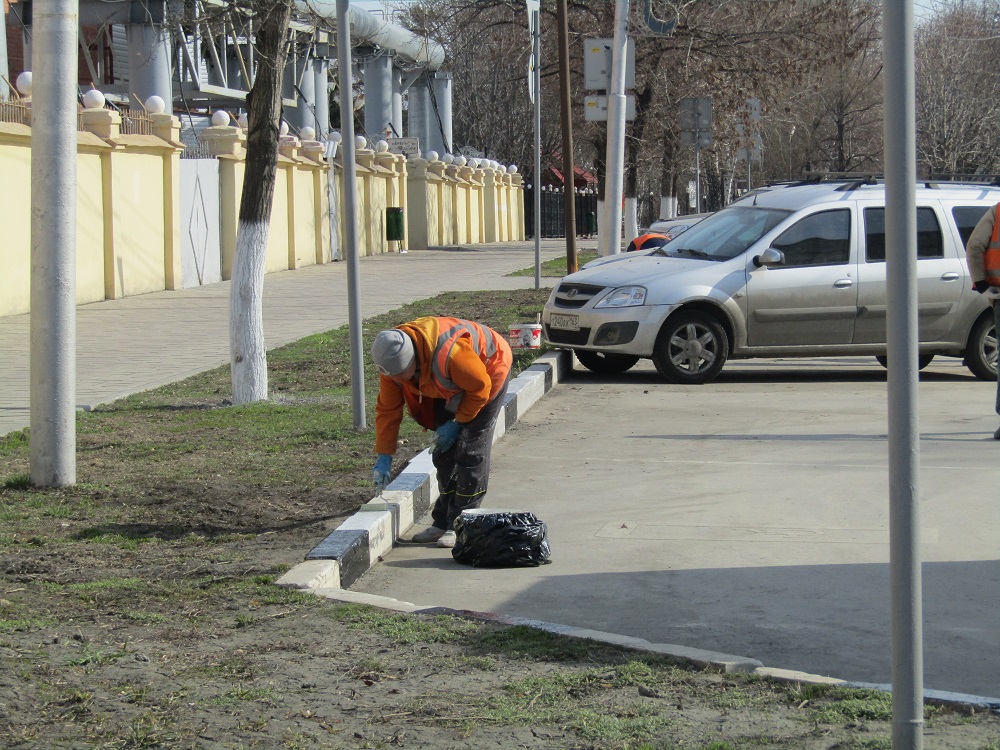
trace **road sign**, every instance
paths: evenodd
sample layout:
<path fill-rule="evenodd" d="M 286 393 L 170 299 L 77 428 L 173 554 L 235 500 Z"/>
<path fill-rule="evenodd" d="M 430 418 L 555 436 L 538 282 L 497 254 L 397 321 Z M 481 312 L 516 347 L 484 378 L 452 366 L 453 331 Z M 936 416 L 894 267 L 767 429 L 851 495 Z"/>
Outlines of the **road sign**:
<path fill-rule="evenodd" d="M 681 146 L 691 146 L 706 147 L 712 145 L 712 98 L 704 97 L 702 98 L 683 98 L 680 103 Z"/>
<path fill-rule="evenodd" d="M 386 139 L 390 152 L 398 154 L 403 154 L 410 158 L 420 158 L 419 138 L 415 137 L 401 137 L 399 138 L 390 138 Z"/>
<path fill-rule="evenodd" d="M 587 95 L 584 101 L 584 108 L 585 120 L 590 121 L 607 121 L 608 117 L 608 96 L 604 95 Z M 635 97 L 631 94 L 626 95 L 625 109 L 626 113 L 625 118 L 628 122 L 635 119 L 636 109 Z"/>
<path fill-rule="evenodd" d="M 680 126 L 682 130 L 705 130 L 712 131 L 712 98 L 704 97 L 702 98 L 683 98 L 680 103 Z"/>
<path fill-rule="evenodd" d="M 752 133 L 750 140 L 751 145 L 749 149 L 744 146 L 737 149 L 736 159 L 739 161 L 747 161 L 749 156 L 751 160 L 759 163 L 762 162 L 762 138 L 760 133 Z M 742 138 L 740 142 L 745 142 Z"/>
<path fill-rule="evenodd" d="M 593 38 L 584 40 L 584 87 L 588 90 L 597 90 L 610 91 L 610 80 L 612 72 L 612 56 L 614 40 L 610 38 Z M 635 85 L 635 48 L 633 38 L 627 38 L 626 46 L 625 90 L 633 89 Z"/>

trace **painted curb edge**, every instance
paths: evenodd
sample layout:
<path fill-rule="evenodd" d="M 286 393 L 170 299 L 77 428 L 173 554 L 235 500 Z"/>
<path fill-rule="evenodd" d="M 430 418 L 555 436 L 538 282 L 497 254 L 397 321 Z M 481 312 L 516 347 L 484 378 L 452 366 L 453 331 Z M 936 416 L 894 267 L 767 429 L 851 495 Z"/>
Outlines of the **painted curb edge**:
<path fill-rule="evenodd" d="M 891 685 L 847 681 L 842 679 L 793 670 L 763 666 L 760 661 L 752 658 L 672 644 L 653 643 L 645 639 L 508 615 L 436 606 L 423 606 L 386 597 L 332 587 L 319 587 L 309 592 L 318 596 L 347 603 L 363 604 L 386 610 L 417 614 L 444 614 L 474 620 L 510 625 L 519 625 L 562 636 L 598 642 L 679 659 L 702 669 L 714 669 L 728 673 L 736 672 L 761 677 L 783 683 L 824 684 L 844 688 L 873 689 L 891 694 Z M 924 688 L 923 694 L 925 703 L 959 708 L 966 707 L 1000 713 L 1000 698 L 982 696 Z"/>
<path fill-rule="evenodd" d="M 381 495 L 369 501 L 305 555 L 305 562 L 295 566 L 276 581 L 279 586 L 304 589 L 331 588 L 347 589 L 392 549 L 393 545 L 431 508 L 439 493 L 430 452 L 428 448 L 416 455 L 389 484 Z M 561 381 L 572 368 L 572 352 L 565 350 L 546 352 L 510 382 L 506 396 L 502 416 L 498 418 L 493 437 L 494 444 L 539 400 Z"/>

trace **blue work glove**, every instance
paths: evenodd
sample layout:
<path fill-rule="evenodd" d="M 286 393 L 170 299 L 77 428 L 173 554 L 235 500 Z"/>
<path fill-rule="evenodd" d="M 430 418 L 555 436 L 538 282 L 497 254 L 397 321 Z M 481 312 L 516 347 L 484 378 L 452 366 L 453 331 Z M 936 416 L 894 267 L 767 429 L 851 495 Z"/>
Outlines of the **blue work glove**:
<path fill-rule="evenodd" d="M 391 454 L 379 454 L 378 458 L 373 469 L 373 480 L 375 484 L 377 492 L 381 493 L 389 481 L 392 458 Z"/>
<path fill-rule="evenodd" d="M 457 439 L 462 426 L 454 420 L 450 420 L 439 426 L 435 431 L 435 444 L 433 452 L 438 453 L 446 451 L 452 447 Z"/>

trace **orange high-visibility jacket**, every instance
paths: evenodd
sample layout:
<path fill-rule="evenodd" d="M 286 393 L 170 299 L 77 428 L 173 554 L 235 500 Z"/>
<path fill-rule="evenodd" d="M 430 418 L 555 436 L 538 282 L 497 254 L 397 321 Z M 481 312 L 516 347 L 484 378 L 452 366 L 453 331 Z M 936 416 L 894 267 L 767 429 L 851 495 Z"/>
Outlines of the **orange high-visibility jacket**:
<path fill-rule="evenodd" d="M 985 251 L 983 257 L 983 264 L 986 282 L 992 286 L 1000 286 L 1000 203 L 995 207 L 994 224 L 990 242 Z"/>
<path fill-rule="evenodd" d="M 404 406 L 418 423 L 429 429 L 435 429 L 434 399 L 443 399 L 458 423 L 468 423 L 500 391 L 509 374 L 514 359 L 506 338 L 486 326 L 457 318 L 428 316 L 397 327 L 413 340 L 417 363 L 416 382 L 400 384 L 385 375 L 380 375 L 380 388 L 376 408 L 376 453 L 395 454 Z"/>

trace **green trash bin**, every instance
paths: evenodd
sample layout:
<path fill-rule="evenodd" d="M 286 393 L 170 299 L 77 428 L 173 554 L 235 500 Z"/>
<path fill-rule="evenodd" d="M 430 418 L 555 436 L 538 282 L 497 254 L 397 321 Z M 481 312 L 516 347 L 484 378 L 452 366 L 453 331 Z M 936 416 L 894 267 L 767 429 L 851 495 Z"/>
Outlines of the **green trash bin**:
<path fill-rule="evenodd" d="M 405 234 L 404 225 L 404 215 L 402 207 L 386 207 L 386 239 L 390 242 L 397 242 L 402 243 Z"/>

